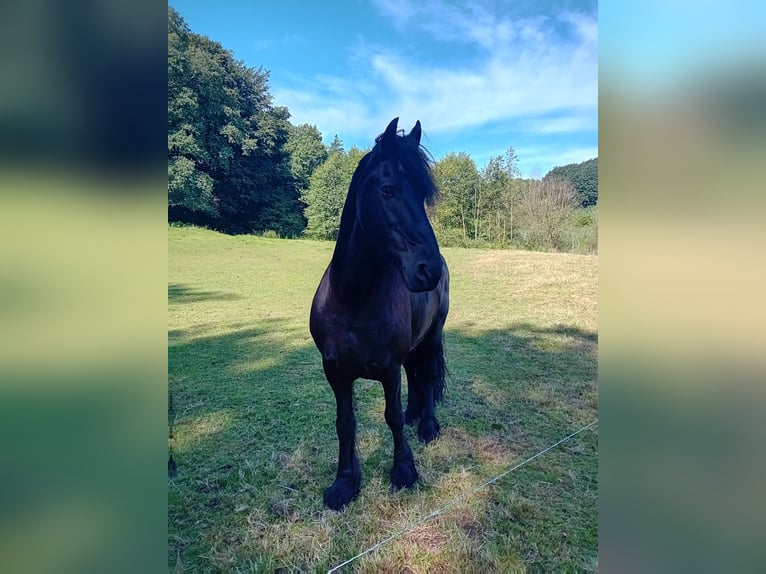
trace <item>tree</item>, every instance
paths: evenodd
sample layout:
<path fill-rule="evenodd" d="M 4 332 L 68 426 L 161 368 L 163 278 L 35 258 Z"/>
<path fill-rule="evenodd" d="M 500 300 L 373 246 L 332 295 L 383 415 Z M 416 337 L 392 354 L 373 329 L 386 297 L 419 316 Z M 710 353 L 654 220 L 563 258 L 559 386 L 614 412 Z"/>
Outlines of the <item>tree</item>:
<path fill-rule="evenodd" d="M 285 147 L 290 157 L 290 170 L 299 192 L 308 188 L 312 174 L 327 158 L 329 152 L 322 142 L 322 135 L 316 126 L 309 124 L 305 124 L 298 126 L 290 125 L 288 131 L 288 140 Z"/>
<path fill-rule="evenodd" d="M 598 158 L 594 158 L 584 162 L 562 166 L 558 166 L 549 171 L 543 179 L 554 178 L 562 178 L 568 180 L 574 188 L 576 192 L 581 206 L 585 207 L 596 205 L 598 200 Z"/>
<path fill-rule="evenodd" d="M 508 178 L 503 167 L 502 156 L 491 157 L 481 172 L 481 205 L 478 211 L 484 214 L 481 226 L 482 238 L 490 242 L 502 240 L 502 233 L 505 211 L 502 200 L 504 191 L 508 185 Z"/>
<path fill-rule="evenodd" d="M 518 158 L 515 150 L 513 147 L 509 147 L 506 151 L 503 157 L 503 167 L 509 179 L 519 178 L 521 174 L 518 165 Z"/>
<path fill-rule="evenodd" d="M 442 228 L 459 228 L 462 232 L 463 240 L 468 240 L 469 232 L 474 232 L 474 205 L 478 189 L 481 183 L 478 171 L 474 162 L 465 152 L 456 153 L 452 152 L 434 164 L 433 169 L 434 178 L 441 194 L 441 199 L 433 212 L 433 221 L 435 226 Z"/>
<path fill-rule="evenodd" d="M 190 31 L 180 15 L 170 7 L 168 13 L 168 200 L 170 217 L 189 221 L 198 222 L 215 218 L 218 214 L 218 208 L 213 192 L 215 182 L 202 166 L 210 162 L 201 140 L 199 98 L 193 83 L 193 67 L 189 57 Z"/>
<path fill-rule="evenodd" d="M 326 161 L 316 169 L 311 178 L 308 189 L 303 193 L 302 200 L 306 206 L 304 213 L 307 221 L 307 225 L 304 233 L 307 237 L 317 239 L 336 240 L 339 228 L 341 213 L 352 177 L 361 159 L 366 152 L 353 147 L 348 152 L 338 151 L 330 153 Z"/>
<path fill-rule="evenodd" d="M 217 207 L 213 193 L 214 182 L 210 176 L 196 169 L 194 162 L 186 157 L 181 156 L 170 159 L 168 169 L 168 197 L 169 205 L 175 207 L 183 207 L 191 213 L 213 216 L 218 215 Z"/>
<path fill-rule="evenodd" d="M 253 69 L 234 59 L 233 54 L 207 37 L 192 33 L 178 13 L 169 6 L 168 14 L 168 219 L 205 224 L 229 233 L 244 233 L 271 228 L 286 235 L 299 233 L 303 225 L 298 193 L 290 170 L 289 155 L 285 148 L 288 139 L 289 115 L 287 108 L 274 106 L 268 87 L 268 72 L 261 68 Z"/>
<path fill-rule="evenodd" d="M 558 177 L 553 177 L 543 180 L 527 180 L 524 185 L 520 199 L 519 210 L 527 236 L 527 247 L 561 248 L 561 237 L 566 223 L 573 214 L 578 205 L 578 199 L 573 187 L 568 180 Z"/>
<path fill-rule="evenodd" d="M 485 240 L 504 243 L 513 239 L 514 208 L 519 189 L 518 177 L 520 173 L 518 167 L 518 160 L 514 149 L 510 146 L 505 154 L 491 157 L 481 173 L 481 184 L 480 205 L 476 212 L 484 214 L 481 222 L 482 236 Z"/>
<path fill-rule="evenodd" d="M 336 133 L 329 147 L 328 151 L 328 155 L 336 153 L 345 153 L 344 146 L 342 141 Z"/>

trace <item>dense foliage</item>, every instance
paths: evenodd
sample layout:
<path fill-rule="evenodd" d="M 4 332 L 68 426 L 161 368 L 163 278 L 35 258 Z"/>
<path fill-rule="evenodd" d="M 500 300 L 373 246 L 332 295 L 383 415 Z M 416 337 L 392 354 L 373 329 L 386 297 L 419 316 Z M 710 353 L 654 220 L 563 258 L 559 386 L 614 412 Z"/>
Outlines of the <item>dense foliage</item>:
<path fill-rule="evenodd" d="M 336 240 L 339 228 L 341 214 L 347 192 L 354 172 L 365 152 L 356 148 L 351 148 L 348 153 L 343 150 L 341 144 L 340 149 L 333 149 L 325 162 L 320 165 L 312 175 L 309 186 L 303 194 L 302 199 L 306 205 L 305 214 L 307 221 L 305 236 L 316 239 Z"/>
<path fill-rule="evenodd" d="M 168 31 L 168 203 L 170 220 L 204 224 L 227 232 L 242 233 L 270 228 L 289 235 L 298 235 L 303 227 L 297 188 L 286 144 L 290 137 L 289 113 L 286 108 L 274 106 L 268 88 L 268 72 L 247 67 L 218 43 L 191 32 L 178 13 L 169 6 Z"/>
<path fill-rule="evenodd" d="M 567 180 L 573 187 L 578 197 L 580 205 L 583 207 L 596 206 L 598 199 L 598 158 L 594 158 L 577 164 L 570 164 L 563 166 L 555 167 L 542 179 L 558 178 Z"/>
<path fill-rule="evenodd" d="M 439 242 L 445 246 L 509 247 L 532 249 L 589 252 L 595 252 L 597 248 L 597 219 L 595 206 L 583 209 L 576 189 L 567 178 L 550 173 L 544 180 L 520 179 L 517 155 L 512 147 L 502 155 L 492 157 L 482 170 L 478 170 L 473 160 L 465 153 L 450 153 L 434 164 L 434 174 L 443 198 L 430 214 Z"/>
<path fill-rule="evenodd" d="M 289 125 L 289 137 L 285 148 L 290 158 L 290 170 L 298 190 L 302 192 L 308 189 L 311 176 L 314 172 L 328 158 L 328 151 L 322 142 L 321 132 L 315 126 L 308 124 L 298 126 Z"/>
<path fill-rule="evenodd" d="M 249 68 L 218 43 L 190 31 L 178 12 L 168 7 L 168 220 L 202 225 L 230 233 L 253 233 L 332 240 L 337 236 L 341 212 L 351 177 L 365 151 L 354 148 L 346 151 L 338 135 L 326 146 L 316 125 L 291 125 L 287 108 L 274 105 L 268 86 L 269 71 Z M 434 163 L 434 176 L 441 193 L 441 202 L 427 208 L 439 241 L 445 246 L 510 247 L 588 252 L 596 251 L 598 180 L 597 159 L 553 168 L 542 180 L 521 180 L 516 151 L 511 147 L 503 154 L 491 158 L 481 170 L 466 152 L 452 152 Z"/>

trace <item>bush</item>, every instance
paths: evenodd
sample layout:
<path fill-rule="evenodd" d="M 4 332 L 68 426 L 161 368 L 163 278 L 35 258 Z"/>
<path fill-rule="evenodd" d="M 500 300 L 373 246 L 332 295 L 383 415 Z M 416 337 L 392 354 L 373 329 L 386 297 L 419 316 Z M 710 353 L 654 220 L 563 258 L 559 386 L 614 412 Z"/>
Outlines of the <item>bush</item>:
<path fill-rule="evenodd" d="M 264 238 L 273 239 L 278 239 L 281 237 L 280 236 L 276 231 L 272 230 L 264 230 L 262 234 L 263 239 Z"/>
<path fill-rule="evenodd" d="M 167 226 L 174 228 L 192 228 L 209 230 L 211 228 L 206 225 L 199 224 L 195 223 L 191 223 L 180 221 L 169 221 Z"/>
<path fill-rule="evenodd" d="M 457 228 L 446 228 L 439 226 L 435 226 L 434 231 L 438 242 L 441 247 L 470 247 L 470 241 L 463 234 L 462 230 Z"/>
<path fill-rule="evenodd" d="M 594 254 L 598 254 L 598 220 L 596 207 L 589 207 L 577 211 L 562 233 L 562 241 L 564 249 L 573 253 Z"/>

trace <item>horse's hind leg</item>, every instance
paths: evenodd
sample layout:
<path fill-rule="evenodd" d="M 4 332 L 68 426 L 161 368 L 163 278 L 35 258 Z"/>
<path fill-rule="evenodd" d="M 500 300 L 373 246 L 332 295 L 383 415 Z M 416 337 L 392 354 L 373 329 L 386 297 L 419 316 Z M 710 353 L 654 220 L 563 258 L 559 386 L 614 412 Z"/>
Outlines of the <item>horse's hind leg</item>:
<path fill-rule="evenodd" d="M 414 372 L 415 389 L 410 385 L 410 394 L 415 390 L 417 414 L 420 421 L 418 427 L 418 435 L 420 440 L 425 443 L 429 443 L 437 438 L 440 432 L 440 426 L 435 414 L 435 404 L 443 397 L 445 378 L 445 367 L 441 327 L 433 330 L 419 346 L 412 352 L 410 369 Z"/>
<path fill-rule="evenodd" d="M 414 424 L 421 416 L 423 408 L 423 395 L 422 390 L 418 382 L 418 375 L 415 366 L 415 354 L 413 351 L 404 362 L 404 366 L 407 377 L 408 387 L 408 392 L 407 407 L 405 413 L 405 424 L 410 425 Z"/>
<path fill-rule="evenodd" d="M 350 502 L 360 491 L 361 475 L 360 466 L 355 447 L 355 431 L 356 423 L 353 408 L 353 380 L 341 379 L 324 368 L 336 398 L 336 427 L 339 443 L 339 454 L 336 478 L 334 482 L 324 493 L 324 503 L 333 510 L 340 510 Z"/>
<path fill-rule="evenodd" d="M 391 474 L 391 480 L 394 491 L 404 487 L 410 487 L 419 479 L 415 466 L 412 452 L 403 431 L 404 425 L 404 417 L 402 410 L 400 394 L 401 388 L 401 369 L 398 365 L 395 370 L 388 374 L 382 381 L 383 385 L 386 404 L 385 411 L 385 419 L 392 433 L 394 445 L 394 462 Z"/>

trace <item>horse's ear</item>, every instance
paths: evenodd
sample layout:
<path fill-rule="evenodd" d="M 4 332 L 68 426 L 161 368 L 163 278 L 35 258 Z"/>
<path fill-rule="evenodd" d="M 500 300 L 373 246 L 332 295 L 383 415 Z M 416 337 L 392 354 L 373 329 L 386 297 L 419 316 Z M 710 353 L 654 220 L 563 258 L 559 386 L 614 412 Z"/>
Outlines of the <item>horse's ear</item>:
<path fill-rule="evenodd" d="M 416 123 L 408 135 L 408 137 L 413 138 L 418 146 L 421 138 L 421 125 L 419 120 L 417 120 Z"/>
<path fill-rule="evenodd" d="M 386 129 L 383 137 L 386 139 L 395 136 L 397 131 L 397 126 L 399 118 L 395 117 L 389 124 Z"/>
<path fill-rule="evenodd" d="M 397 131 L 398 117 L 395 117 L 389 124 L 380 139 L 381 145 L 384 153 L 392 150 L 394 145 Z"/>

